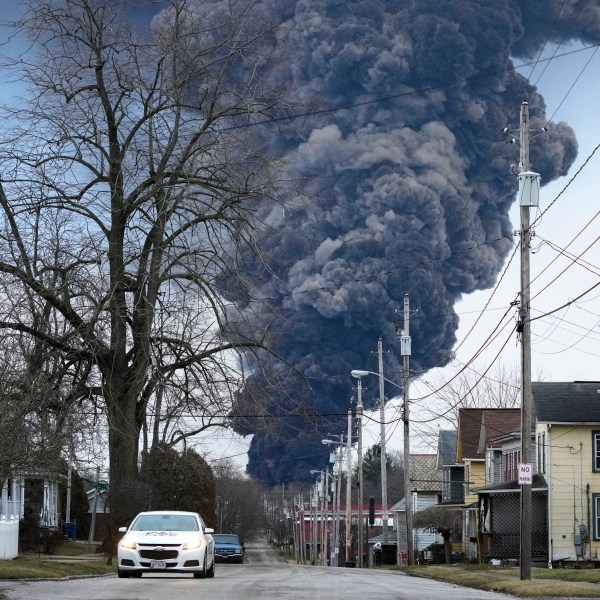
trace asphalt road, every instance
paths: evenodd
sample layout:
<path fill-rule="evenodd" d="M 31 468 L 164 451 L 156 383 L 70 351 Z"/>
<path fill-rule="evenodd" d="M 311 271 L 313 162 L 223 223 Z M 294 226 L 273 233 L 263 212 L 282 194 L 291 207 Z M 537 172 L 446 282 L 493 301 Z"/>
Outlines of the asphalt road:
<path fill-rule="evenodd" d="M 484 592 L 383 570 L 303 566 L 284 562 L 277 551 L 264 544 L 247 544 L 247 561 L 243 565 L 217 563 L 215 579 L 199 580 L 187 575 L 167 574 L 145 575 L 140 579 L 119 579 L 115 576 L 55 581 L 0 581 L 0 597 L 3 593 L 8 600 L 162 600 L 175 598 L 179 600 L 277 600 L 289 598 L 295 600 L 398 600 L 422 598 L 426 600 L 515 600 L 508 596 Z"/>

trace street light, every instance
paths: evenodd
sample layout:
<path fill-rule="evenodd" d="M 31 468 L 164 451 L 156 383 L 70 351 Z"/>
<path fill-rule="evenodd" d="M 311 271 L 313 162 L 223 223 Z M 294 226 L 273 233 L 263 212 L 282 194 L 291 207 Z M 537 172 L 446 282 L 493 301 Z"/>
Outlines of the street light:
<path fill-rule="evenodd" d="M 368 375 L 368 372 L 364 371 L 352 370 L 351 375 L 357 379 L 357 402 L 356 413 L 357 419 L 358 441 L 357 453 L 358 455 L 358 544 L 358 567 L 363 568 L 363 525 L 363 503 L 364 499 L 363 482 L 363 466 L 362 443 L 362 417 L 363 413 L 362 396 L 362 377 Z"/>
<path fill-rule="evenodd" d="M 385 380 L 399 388 L 401 387 L 383 376 L 382 371 L 382 365 L 380 360 L 380 373 L 356 370 L 351 371 L 351 375 L 357 378 L 364 377 L 368 375 L 375 375 L 379 377 L 380 385 L 380 452 L 381 474 L 382 513 L 382 533 L 383 543 L 387 544 L 388 534 L 387 530 L 388 524 L 387 487 L 387 461 L 385 431 L 385 403 L 383 389 L 383 383 Z M 379 343 L 379 353 L 381 358 L 381 340 Z"/>

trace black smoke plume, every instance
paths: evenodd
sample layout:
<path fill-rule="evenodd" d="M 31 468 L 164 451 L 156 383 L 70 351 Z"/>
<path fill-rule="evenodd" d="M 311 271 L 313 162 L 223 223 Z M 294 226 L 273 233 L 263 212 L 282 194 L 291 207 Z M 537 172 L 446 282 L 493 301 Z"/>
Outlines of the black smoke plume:
<path fill-rule="evenodd" d="M 260 367 L 251 352 L 243 358 L 250 375 L 234 406 L 237 431 L 253 435 L 247 471 L 270 483 L 308 478 L 310 468 L 322 468 L 328 451 L 319 443 L 324 434 L 343 433 L 352 392 L 351 369 L 378 370 L 372 354 L 380 337 L 386 350 L 385 369 L 390 379 L 400 380 L 400 349 L 397 337 L 405 293 L 419 314 L 411 320 L 412 368 L 423 371 L 449 362 L 459 321 L 453 306 L 465 294 L 492 287 L 515 240 L 508 212 L 516 197 L 517 182 L 509 167 L 519 160 L 518 145 L 509 145 L 501 134 L 505 127 L 517 128 L 521 101 L 528 101 L 532 128 L 548 128 L 531 146 L 531 165 L 545 184 L 567 173 L 578 152 L 574 133 L 566 123 L 547 123 L 545 100 L 527 80 L 530 67 L 516 72 L 513 59 L 534 60 L 544 45 L 569 40 L 600 42 L 600 23 L 597 2 L 566 0 L 306 0 L 276 2 L 265 0 L 259 5 L 263 14 L 282 15 L 280 49 L 287 59 L 286 69 L 269 75 L 290 85 L 295 99 L 315 109 L 342 108 L 297 118 L 285 137 L 275 124 L 261 131 L 289 165 L 290 192 L 285 206 L 266 215 L 261 260 L 245 257 L 244 270 L 261 282 L 262 305 L 226 289 L 251 332 L 268 331 L 275 351 L 306 376 L 305 380 L 276 360 Z M 364 399 L 372 404 L 373 392 Z"/>

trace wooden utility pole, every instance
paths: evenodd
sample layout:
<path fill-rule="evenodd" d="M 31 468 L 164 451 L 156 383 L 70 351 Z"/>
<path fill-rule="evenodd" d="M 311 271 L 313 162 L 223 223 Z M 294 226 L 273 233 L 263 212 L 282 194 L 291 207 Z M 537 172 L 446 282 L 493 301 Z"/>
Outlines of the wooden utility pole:
<path fill-rule="evenodd" d="M 409 394 L 410 378 L 410 367 L 411 339 L 409 333 L 409 322 L 410 314 L 408 293 L 404 297 L 404 327 L 401 336 L 401 353 L 403 356 L 403 404 L 404 446 L 404 484 L 405 506 L 406 525 L 407 545 L 407 565 L 414 565 L 413 540 L 412 509 L 411 471 L 410 450 Z"/>
<path fill-rule="evenodd" d="M 520 228 L 521 286 L 520 318 L 518 329 L 521 335 L 521 367 L 522 371 L 521 392 L 521 461 L 523 465 L 529 465 L 530 473 L 532 468 L 531 443 L 532 417 L 531 368 L 530 272 L 530 244 L 531 240 L 529 207 L 537 203 L 537 199 L 532 199 L 529 193 L 529 183 L 537 176 L 536 184 L 540 177 L 530 172 L 529 157 L 529 125 L 528 102 L 523 102 L 521 106 L 520 119 L 520 155 L 519 178 Z M 520 580 L 531 580 L 532 484 L 521 484 L 520 518 Z"/>
<path fill-rule="evenodd" d="M 351 450 L 352 428 L 352 411 L 349 409 L 347 420 L 348 424 L 346 450 L 346 503 L 345 526 L 345 558 L 346 566 L 350 562 L 351 546 L 351 519 L 352 515 L 351 506 L 351 484 L 352 476 L 351 472 L 352 468 Z"/>
<path fill-rule="evenodd" d="M 378 346 L 379 387 L 380 415 L 380 448 L 381 470 L 382 513 L 382 541 L 385 546 L 388 542 L 388 514 L 387 491 L 387 463 L 386 442 L 385 419 L 385 403 L 384 388 L 383 361 L 382 340 L 378 339 Z"/>
<path fill-rule="evenodd" d="M 363 569 L 363 548 L 364 544 L 363 537 L 364 537 L 363 530 L 364 525 L 363 520 L 363 504 L 364 500 L 363 483 L 363 468 L 362 445 L 362 418 L 363 414 L 362 395 L 362 382 L 360 377 L 358 377 L 357 405 L 356 410 L 358 438 L 357 454 L 358 468 L 358 511 L 357 515 L 358 521 L 358 567 Z"/>

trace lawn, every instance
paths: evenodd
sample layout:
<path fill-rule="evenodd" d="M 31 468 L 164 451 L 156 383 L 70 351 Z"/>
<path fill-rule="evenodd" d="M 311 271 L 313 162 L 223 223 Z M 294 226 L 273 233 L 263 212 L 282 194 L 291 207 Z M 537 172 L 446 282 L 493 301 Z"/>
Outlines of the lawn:
<path fill-rule="evenodd" d="M 474 565 L 454 565 L 450 566 L 440 565 L 429 565 L 403 568 L 403 570 L 417 576 L 426 577 L 450 582 L 455 584 L 473 588 L 510 594 L 520 597 L 534 598 L 547 597 L 571 598 L 573 597 L 600 598 L 600 585 L 592 585 L 600 583 L 600 569 L 532 569 L 532 577 L 530 581 L 521 581 L 519 568 L 503 568 Z"/>
<path fill-rule="evenodd" d="M 87 543 L 81 542 L 65 541 L 58 546 L 55 555 L 49 556 L 36 553 L 24 553 L 14 560 L 0 560 L 0 579 L 58 578 L 65 577 L 75 577 L 116 573 L 116 565 L 109 566 L 105 564 L 104 556 L 100 554 L 95 555 L 95 545 L 88 549 Z M 86 555 L 91 558 L 81 558 Z"/>

